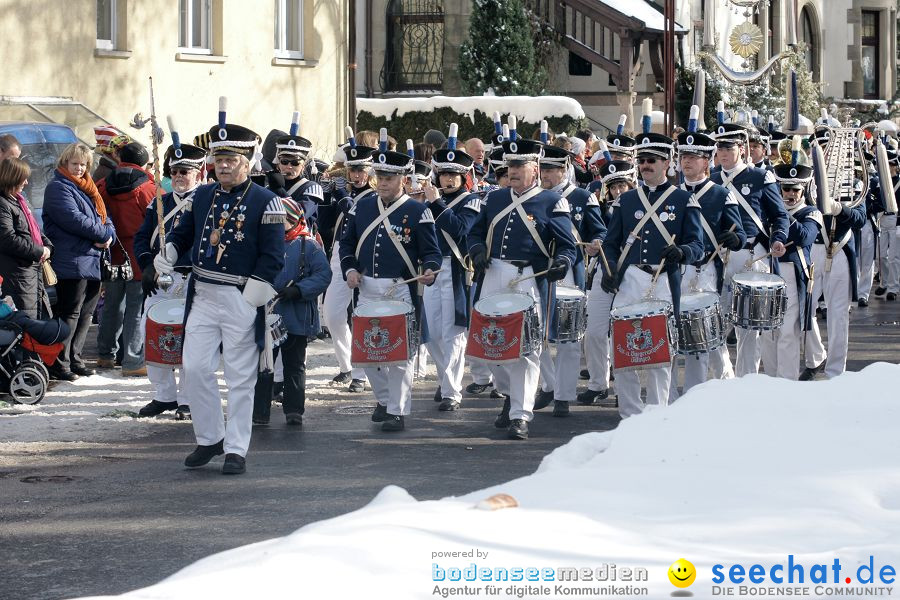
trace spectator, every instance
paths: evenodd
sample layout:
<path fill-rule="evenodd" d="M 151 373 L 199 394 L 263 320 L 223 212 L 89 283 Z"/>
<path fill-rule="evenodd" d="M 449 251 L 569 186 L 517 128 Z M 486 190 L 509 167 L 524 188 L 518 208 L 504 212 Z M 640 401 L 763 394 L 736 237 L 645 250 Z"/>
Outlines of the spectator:
<path fill-rule="evenodd" d="M 64 349 L 50 370 L 52 378 L 73 381 L 80 375 L 90 375 L 95 372 L 86 366 L 81 355 L 100 292 L 100 255 L 102 249 L 109 248 L 115 237 L 115 229 L 107 214 L 105 204 L 89 173 L 92 152 L 85 144 L 75 143 L 66 147 L 60 156 L 54 176 L 45 189 L 43 219 L 46 234 L 55 247 L 53 266 L 58 276 L 57 291 L 57 316 L 65 320 L 71 331 L 64 343 Z"/>
<path fill-rule="evenodd" d="M 120 163 L 106 178 L 98 183 L 98 189 L 105 203 L 119 240 L 111 248 L 111 261 L 114 266 L 130 262 L 134 275 L 131 281 L 116 280 L 104 282 L 105 295 L 98 334 L 98 354 L 97 367 L 114 369 L 120 334 L 123 343 L 122 376 L 145 376 L 144 355 L 144 337 L 141 322 L 143 295 L 141 278 L 142 273 L 134 252 L 134 237 L 143 224 L 148 205 L 155 199 L 156 187 L 153 176 L 143 167 L 149 160 L 149 153 L 139 142 L 131 142 L 118 151 Z"/>
<path fill-rule="evenodd" d="M 435 149 L 432 145 L 424 143 L 419 143 L 414 146 L 414 159 L 430 163 L 433 154 Z"/>
<path fill-rule="evenodd" d="M 437 130 L 431 129 L 425 133 L 423 140 L 424 143 L 430 144 L 436 149 L 442 148 L 447 141 L 447 139 L 442 132 Z"/>
<path fill-rule="evenodd" d="M 21 144 L 15 136 L 11 134 L 0 135 L 0 161 L 10 157 L 17 158 L 21 157 Z"/>
<path fill-rule="evenodd" d="M 47 238 L 43 236 L 35 219 L 22 193 L 30 175 L 30 168 L 26 162 L 16 157 L 10 157 L 0 162 L 0 275 L 6 283 L 5 289 L 19 311 L 34 319 L 50 318 L 50 305 L 44 289 L 41 262 L 51 257 L 52 246 Z"/>
<path fill-rule="evenodd" d="M 97 143 L 95 150 L 99 157 L 99 162 L 92 176 L 95 182 L 98 182 L 105 178 L 120 163 L 119 150 L 133 140 L 128 135 L 111 126 L 94 127 L 95 136 Z"/>
<path fill-rule="evenodd" d="M 573 183 L 582 186 L 586 186 L 594 179 L 588 168 L 586 157 L 586 144 L 584 140 L 579 137 L 575 136 L 568 138 L 572 145 L 571 150 L 573 154 L 572 165 L 574 176 Z"/>

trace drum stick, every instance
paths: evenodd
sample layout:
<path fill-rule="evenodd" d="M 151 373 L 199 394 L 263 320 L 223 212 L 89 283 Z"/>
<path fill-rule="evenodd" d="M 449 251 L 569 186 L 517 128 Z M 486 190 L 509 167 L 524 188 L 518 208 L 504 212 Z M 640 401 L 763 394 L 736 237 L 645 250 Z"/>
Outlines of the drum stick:
<path fill-rule="evenodd" d="M 385 293 L 385 295 L 389 295 L 396 288 L 402 285 L 413 283 L 418 281 L 427 275 L 423 273 L 423 274 L 401 281 L 395 283 L 391 286 L 388 289 Z M 443 270 L 439 269 L 431 272 L 435 275 Z"/>
<path fill-rule="evenodd" d="M 651 281 L 650 292 L 654 290 L 655 285 L 665 265 L 665 258 L 659 264 L 656 269 L 653 277 Z M 675 235 L 671 235 L 670 244 L 673 245 L 675 244 Z"/>
<path fill-rule="evenodd" d="M 716 247 L 714 251 L 711 256 L 705 264 L 705 266 L 711 263 L 719 253 L 722 249 L 722 245 L 716 242 Z M 732 224 L 728 231 L 733 233 L 736 228 L 736 224 Z"/>
<path fill-rule="evenodd" d="M 549 269 L 543 271 L 531 274 L 531 275 L 514 278 L 511 280 L 509 285 L 512 286 L 516 285 L 521 282 L 544 275 L 550 271 Z"/>
<path fill-rule="evenodd" d="M 765 259 L 771 257 L 774 251 L 771 251 L 761 256 L 748 262 L 747 265 L 749 266 L 757 262 Z M 786 249 L 794 244 L 794 241 L 790 241 L 786 244 L 784 244 L 784 248 Z"/>

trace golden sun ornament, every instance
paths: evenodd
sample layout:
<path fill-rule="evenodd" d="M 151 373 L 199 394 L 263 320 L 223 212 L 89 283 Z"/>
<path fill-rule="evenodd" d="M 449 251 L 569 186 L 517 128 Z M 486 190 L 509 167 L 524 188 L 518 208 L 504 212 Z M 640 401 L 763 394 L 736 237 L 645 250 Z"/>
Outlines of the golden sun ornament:
<path fill-rule="evenodd" d="M 730 45 L 733 52 L 737 55 L 745 59 L 757 54 L 761 47 L 764 38 L 762 32 L 759 27 L 748 21 L 742 23 L 733 29 L 729 38 Z"/>

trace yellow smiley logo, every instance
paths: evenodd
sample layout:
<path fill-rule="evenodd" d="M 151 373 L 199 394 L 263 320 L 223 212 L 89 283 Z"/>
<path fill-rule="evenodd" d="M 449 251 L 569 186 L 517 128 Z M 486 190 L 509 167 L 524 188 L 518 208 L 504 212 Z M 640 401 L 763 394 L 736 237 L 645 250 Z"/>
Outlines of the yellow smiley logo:
<path fill-rule="evenodd" d="M 690 586 L 694 581 L 696 577 L 696 570 L 693 564 L 684 558 L 680 558 L 669 567 L 668 574 L 668 578 L 673 585 L 679 588 L 685 588 Z"/>

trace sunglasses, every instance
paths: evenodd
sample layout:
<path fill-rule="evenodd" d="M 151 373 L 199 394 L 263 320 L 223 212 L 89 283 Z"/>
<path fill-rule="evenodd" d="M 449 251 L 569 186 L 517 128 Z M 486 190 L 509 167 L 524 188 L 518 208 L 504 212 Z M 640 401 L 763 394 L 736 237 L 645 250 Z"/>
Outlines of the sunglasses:
<path fill-rule="evenodd" d="M 189 175 L 192 171 L 191 169 L 181 168 L 177 168 L 175 169 L 171 169 L 171 174 L 174 176 L 184 176 Z"/>
<path fill-rule="evenodd" d="M 301 164 L 301 160 L 281 159 L 279 161 L 281 165 L 286 166 L 290 165 L 291 166 L 298 166 Z"/>
<path fill-rule="evenodd" d="M 636 160 L 637 164 L 641 165 L 642 164 L 655 164 L 658 160 L 659 159 L 655 158 L 649 157 L 651 158 L 637 158 Z"/>

